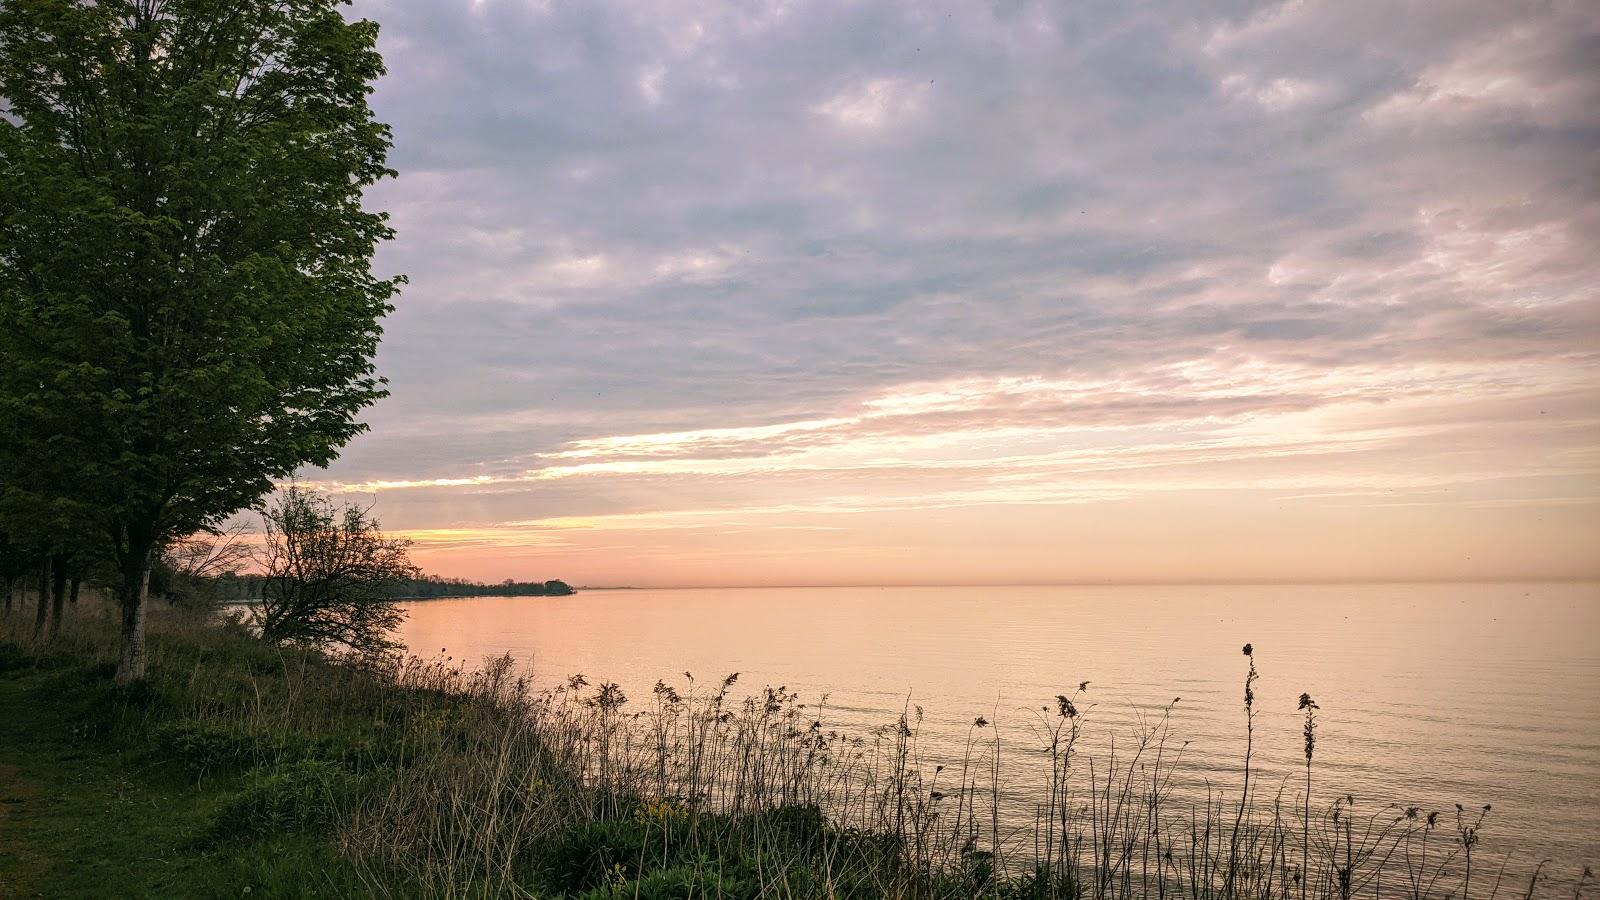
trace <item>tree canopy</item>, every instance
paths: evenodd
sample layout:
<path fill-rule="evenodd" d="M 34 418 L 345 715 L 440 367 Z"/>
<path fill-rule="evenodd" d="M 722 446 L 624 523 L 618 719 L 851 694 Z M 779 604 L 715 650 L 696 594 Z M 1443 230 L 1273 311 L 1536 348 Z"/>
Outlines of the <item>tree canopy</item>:
<path fill-rule="evenodd" d="M 385 164 L 391 134 L 373 115 L 366 98 L 383 68 L 373 22 L 346 20 L 336 0 L 6 0 L 0 7 L 0 432 L 0 481 L 11 503 L 60 517 L 92 516 L 120 568 L 125 640 L 122 679 L 143 677 L 142 600 L 152 555 L 167 539 L 218 523 L 231 512 L 257 504 L 274 483 L 307 464 L 326 465 L 363 426 L 356 415 L 386 393 L 371 361 L 400 279 L 375 277 L 370 263 L 377 244 L 391 236 L 384 214 L 363 208 L 362 191 L 391 172 Z"/>

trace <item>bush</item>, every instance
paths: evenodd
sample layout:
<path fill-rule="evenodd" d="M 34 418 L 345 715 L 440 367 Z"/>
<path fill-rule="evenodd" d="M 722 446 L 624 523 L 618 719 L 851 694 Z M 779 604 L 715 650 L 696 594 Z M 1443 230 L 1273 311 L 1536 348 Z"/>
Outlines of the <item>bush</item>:
<path fill-rule="evenodd" d="M 177 720 L 164 723 L 155 728 L 153 736 L 159 751 L 197 775 L 212 772 L 235 771 L 248 768 L 268 755 L 270 740 L 247 733 L 233 725 L 212 721 Z"/>
<path fill-rule="evenodd" d="M 687 900 L 753 900 L 765 896 L 759 876 L 746 861 L 741 860 L 729 870 L 723 861 L 701 856 L 695 863 L 679 865 L 646 873 L 638 878 L 614 881 L 604 886 L 592 889 L 580 895 L 580 900 Z"/>
<path fill-rule="evenodd" d="M 565 890 L 578 891 L 629 881 L 638 875 L 650 840 L 649 829 L 644 823 L 628 820 L 614 820 L 588 823 L 569 830 L 551 850 L 546 863 L 547 873 L 554 886 Z M 660 851 L 657 847 L 651 847 L 653 857 Z"/>
<path fill-rule="evenodd" d="M 780 847 L 791 854 L 806 856 L 822 851 L 829 832 L 825 817 L 821 809 L 814 805 L 785 805 L 750 814 L 741 825 L 754 836 Z"/>
<path fill-rule="evenodd" d="M 391 764 L 398 751 L 394 747 L 381 745 L 374 736 L 340 732 L 311 735 L 290 731 L 263 733 L 229 722 L 183 719 L 161 723 L 155 728 L 153 736 L 160 752 L 195 775 L 238 772 L 257 766 L 303 761 L 320 761 L 362 771 L 383 768 Z"/>
<path fill-rule="evenodd" d="M 812 806 L 784 806 L 738 817 L 697 813 L 670 801 L 639 802 L 630 818 L 595 822 L 574 827 L 558 841 L 545 859 L 545 873 L 553 886 L 589 898 L 620 897 L 665 898 L 710 897 L 740 898 L 761 896 L 762 872 L 788 867 L 799 880 L 809 882 L 811 863 L 822 854 L 831 833 L 819 808 Z M 750 854 L 759 853 L 766 863 L 758 868 Z"/>
<path fill-rule="evenodd" d="M 330 830 L 354 797 L 360 781 L 352 773 L 336 765 L 316 760 L 301 760 L 252 773 L 241 790 L 218 809 L 204 837 L 210 841 L 253 839 L 285 833 L 319 834 Z"/>

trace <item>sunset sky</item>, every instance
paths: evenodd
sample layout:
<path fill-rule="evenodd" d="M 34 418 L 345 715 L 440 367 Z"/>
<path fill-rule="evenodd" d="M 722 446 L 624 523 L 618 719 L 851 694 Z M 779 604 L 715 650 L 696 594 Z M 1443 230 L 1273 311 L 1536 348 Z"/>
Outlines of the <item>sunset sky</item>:
<path fill-rule="evenodd" d="M 431 572 L 485 579 L 561 577 L 578 584 L 711 585 L 1600 577 L 1600 4 L 1491 2 L 774 2 L 359 0 L 355 11 L 380 21 L 389 70 L 373 102 L 394 129 L 396 178 L 370 195 L 399 229 L 378 267 L 410 275 L 378 359 L 392 391 L 336 466 L 303 479 L 372 503 L 385 526 L 417 540 L 415 559 Z"/>

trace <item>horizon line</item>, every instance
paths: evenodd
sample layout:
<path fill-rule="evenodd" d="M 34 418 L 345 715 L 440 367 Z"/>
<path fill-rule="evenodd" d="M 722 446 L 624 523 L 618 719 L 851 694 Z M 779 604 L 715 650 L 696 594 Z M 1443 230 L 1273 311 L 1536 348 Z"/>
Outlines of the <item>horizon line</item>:
<path fill-rule="evenodd" d="M 1196 579 L 1034 582 L 911 582 L 843 583 L 741 584 L 703 584 L 573 585 L 573 591 L 812 589 L 857 588 L 968 588 L 991 587 L 1149 587 L 1304 586 L 1458 584 L 1571 584 L 1600 583 L 1600 573 L 1577 576 L 1546 576 L 1395 578 L 1310 579 L 1304 580 L 1276 579 Z"/>

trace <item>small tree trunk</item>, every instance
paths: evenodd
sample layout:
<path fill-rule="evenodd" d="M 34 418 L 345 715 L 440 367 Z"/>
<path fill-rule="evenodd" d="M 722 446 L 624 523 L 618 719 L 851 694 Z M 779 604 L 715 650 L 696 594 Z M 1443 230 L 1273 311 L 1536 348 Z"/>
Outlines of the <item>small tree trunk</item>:
<path fill-rule="evenodd" d="M 54 572 L 52 582 L 52 597 L 48 637 L 52 640 L 60 631 L 67 588 L 67 578 L 65 561 L 58 558 L 54 564 Z"/>
<path fill-rule="evenodd" d="M 118 685 L 144 680 L 146 670 L 145 617 L 149 577 L 149 552 L 136 557 L 125 573 L 120 597 L 122 613 L 121 644 L 121 658 L 116 675 Z"/>
<path fill-rule="evenodd" d="M 15 583 L 12 578 L 8 577 L 0 581 L 0 588 L 3 588 L 3 611 L 0 611 L 0 617 L 7 617 L 11 614 L 13 603 L 13 596 Z"/>
<path fill-rule="evenodd" d="M 38 575 L 38 587 L 33 634 L 33 639 L 37 641 L 43 639 L 48 619 L 48 613 L 52 579 L 51 558 L 47 555 L 40 564 Z"/>
<path fill-rule="evenodd" d="M 78 602 L 80 593 L 80 589 L 82 581 L 81 577 L 75 575 L 70 579 L 70 584 L 68 598 L 68 602 L 75 607 Z"/>

